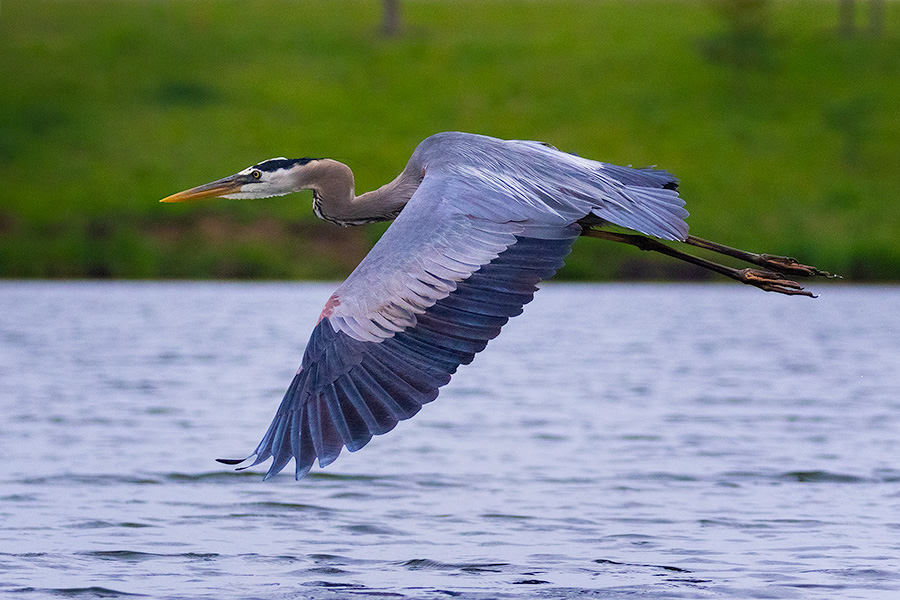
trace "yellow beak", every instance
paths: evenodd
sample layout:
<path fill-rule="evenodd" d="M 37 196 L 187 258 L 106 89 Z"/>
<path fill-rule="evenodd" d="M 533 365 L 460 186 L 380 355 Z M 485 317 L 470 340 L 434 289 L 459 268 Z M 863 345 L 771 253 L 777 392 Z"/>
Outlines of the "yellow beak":
<path fill-rule="evenodd" d="M 236 176 L 231 176 L 213 182 L 192 188 L 169 196 L 159 201 L 169 203 L 221 197 L 226 195 L 240 192 L 243 182 Z"/>

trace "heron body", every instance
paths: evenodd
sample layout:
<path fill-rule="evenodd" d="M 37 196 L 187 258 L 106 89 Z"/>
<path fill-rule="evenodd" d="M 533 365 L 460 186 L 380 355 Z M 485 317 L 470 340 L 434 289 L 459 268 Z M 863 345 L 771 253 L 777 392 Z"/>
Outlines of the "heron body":
<path fill-rule="evenodd" d="M 305 350 L 301 364 L 260 444 L 247 459 L 221 461 L 232 465 L 253 459 L 249 468 L 273 457 L 266 478 L 275 475 L 294 458 L 297 479 L 306 474 L 317 459 L 321 468 L 335 460 L 344 447 L 353 452 L 412 416 L 435 397 L 460 365 L 469 363 L 533 297 L 539 282 L 556 274 L 578 235 L 605 238 L 668 254 L 767 290 L 790 294 L 809 294 L 786 276 L 826 274 L 787 258 L 748 253 L 689 236 L 683 200 L 678 196 L 677 179 L 665 171 L 614 166 L 565 153 L 540 142 L 503 140 L 472 134 L 449 132 L 429 136 L 415 150 L 399 177 L 378 189 L 356 197 L 351 169 L 331 159 L 270 159 L 230 177 L 168 197 L 162 201 L 180 201 L 206 197 L 259 198 L 312 189 L 314 213 L 322 219 L 345 226 L 393 220 L 387 231 L 327 302 Z M 750 261 L 765 268 L 738 271 L 676 250 L 659 240 L 683 242 Z M 630 232 L 608 231 L 611 225 Z"/>

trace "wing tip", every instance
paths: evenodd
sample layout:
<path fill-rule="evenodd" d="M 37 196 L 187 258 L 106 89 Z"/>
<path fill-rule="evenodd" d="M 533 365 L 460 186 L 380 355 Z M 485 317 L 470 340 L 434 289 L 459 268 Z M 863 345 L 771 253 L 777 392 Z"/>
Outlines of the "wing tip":
<path fill-rule="evenodd" d="M 256 454 L 254 453 L 245 458 L 239 459 L 217 458 L 216 461 L 222 464 L 230 466 L 236 466 L 246 462 L 253 458 Z M 252 463 L 245 466 L 235 468 L 236 471 L 242 471 L 254 466 L 260 462 L 258 461 Z"/>

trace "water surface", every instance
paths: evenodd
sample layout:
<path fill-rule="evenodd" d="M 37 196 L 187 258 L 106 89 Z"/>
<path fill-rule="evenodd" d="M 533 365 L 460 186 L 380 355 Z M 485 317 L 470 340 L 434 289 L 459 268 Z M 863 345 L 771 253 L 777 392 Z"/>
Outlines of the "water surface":
<path fill-rule="evenodd" d="M 235 473 L 212 459 L 246 456 L 260 440 L 297 366 L 307 337 L 334 285 L 313 284 L 0 282 L 0 594 L 15 598 L 151 596 L 161 598 L 538 598 L 888 598 L 900 591 L 900 288 L 823 287 L 819 300 L 781 297 L 735 286 L 613 285 L 550 285 L 415 418 L 297 483 L 288 471 L 264 483 L 261 471 Z"/>

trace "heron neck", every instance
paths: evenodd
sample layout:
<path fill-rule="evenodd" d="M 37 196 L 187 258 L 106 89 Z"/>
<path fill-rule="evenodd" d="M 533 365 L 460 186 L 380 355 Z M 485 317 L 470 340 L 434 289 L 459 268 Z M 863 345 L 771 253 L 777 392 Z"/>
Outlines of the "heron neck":
<path fill-rule="evenodd" d="M 313 207 L 316 215 L 324 220 L 345 226 L 366 224 L 395 218 L 406 204 L 418 185 L 418 181 L 410 182 L 405 171 L 393 181 L 375 190 L 356 196 L 353 172 L 347 165 L 331 159 L 323 159 L 318 161 L 308 173 L 301 185 L 314 191 Z"/>

